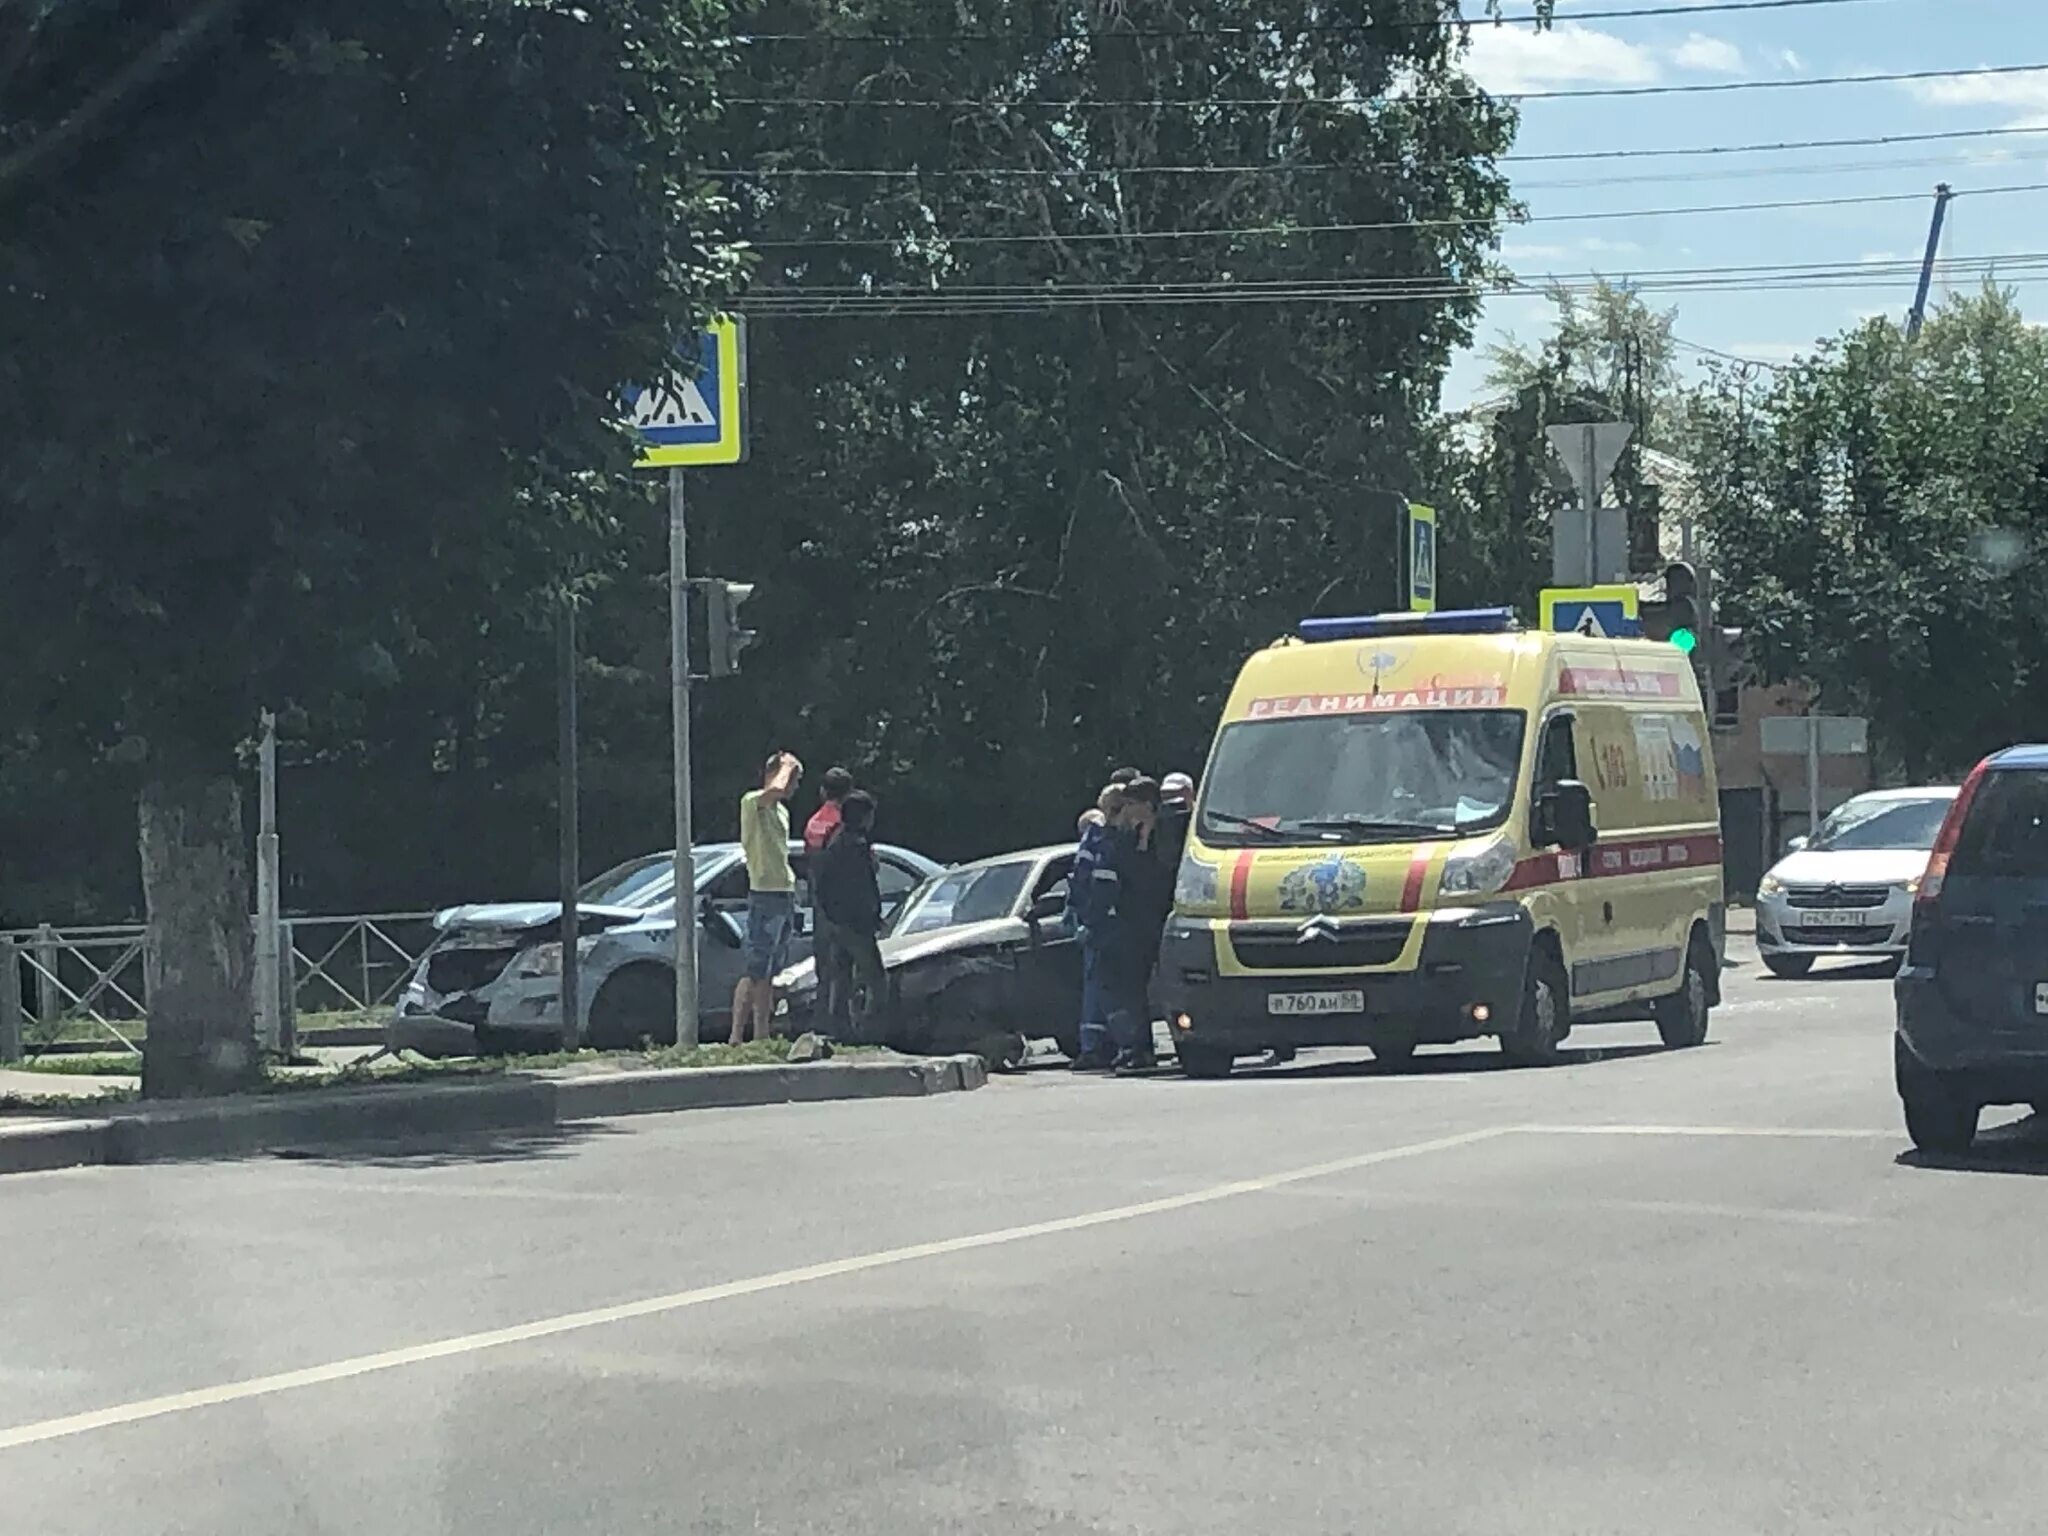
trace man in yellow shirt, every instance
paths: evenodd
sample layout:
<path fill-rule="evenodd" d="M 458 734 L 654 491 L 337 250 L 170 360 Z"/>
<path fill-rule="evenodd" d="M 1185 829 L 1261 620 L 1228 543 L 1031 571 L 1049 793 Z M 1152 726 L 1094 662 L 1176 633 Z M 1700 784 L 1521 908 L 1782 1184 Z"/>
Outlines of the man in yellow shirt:
<path fill-rule="evenodd" d="M 801 777 L 802 765 L 794 755 L 782 750 L 766 760 L 760 787 L 743 795 L 740 804 L 740 837 L 750 885 L 743 973 L 735 987 L 729 1045 L 770 1037 L 776 1000 L 772 978 L 784 967 L 795 918 L 795 879 L 789 856 L 790 818 L 788 801 Z"/>

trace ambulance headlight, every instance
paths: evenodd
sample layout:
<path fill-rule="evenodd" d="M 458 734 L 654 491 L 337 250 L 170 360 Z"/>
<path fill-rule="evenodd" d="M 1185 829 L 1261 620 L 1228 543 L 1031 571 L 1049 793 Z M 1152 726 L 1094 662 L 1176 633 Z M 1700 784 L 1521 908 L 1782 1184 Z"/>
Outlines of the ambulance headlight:
<path fill-rule="evenodd" d="M 1454 849 L 1446 860 L 1439 888 L 1444 897 L 1468 897 L 1492 895 L 1504 887 L 1513 873 L 1516 862 L 1512 846 L 1505 837 L 1494 837 L 1482 842 Z"/>
<path fill-rule="evenodd" d="M 1177 908 L 1204 908 L 1214 905 L 1217 899 L 1219 884 L 1219 872 L 1217 866 L 1202 862 L 1189 855 L 1181 860 L 1174 891 L 1174 903 Z"/>

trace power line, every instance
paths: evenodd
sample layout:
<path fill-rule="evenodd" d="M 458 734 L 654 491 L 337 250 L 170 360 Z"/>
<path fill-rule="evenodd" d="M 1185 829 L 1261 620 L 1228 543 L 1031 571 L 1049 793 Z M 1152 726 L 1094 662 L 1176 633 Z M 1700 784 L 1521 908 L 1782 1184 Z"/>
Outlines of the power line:
<path fill-rule="evenodd" d="M 760 180 L 823 178 L 926 180 L 975 177 L 1041 180 L 1164 175 L 1231 176 L 1460 167 L 1474 163 L 1469 159 L 1424 161 L 1396 159 L 1286 163 L 1105 165 L 1097 167 L 1052 167 L 1002 166 L 914 168 L 845 167 L 766 167 L 710 169 L 707 175 Z M 1909 134 L 1712 145 L 1509 154 L 1493 157 L 1493 164 L 1595 162 L 1773 153 L 1845 148 L 1867 148 L 2048 133 L 2048 126 L 2012 126 Z"/>
<path fill-rule="evenodd" d="M 1462 26 L 1480 27 L 1549 21 L 1534 11 L 1499 17 L 1446 17 L 1370 22 L 1309 23 L 1289 26 L 1196 28 L 1121 27 L 1040 32 L 980 30 L 945 33 L 746 33 L 733 39 L 740 43 L 897 44 L 901 43 L 1094 41 L 1099 39 L 1254 38 L 1276 35 L 1318 35 L 1447 30 Z M 1703 3 L 1647 5 L 1574 12 L 1569 22 L 1764 12 L 1873 3 L 1869 0 L 1707 0 Z"/>
<path fill-rule="evenodd" d="M 1004 112 L 1030 107 L 1065 110 L 1298 108 L 1311 107 L 1356 109 L 1370 104 L 1368 97 L 1334 96 L 1095 98 L 1022 98 L 1007 102 L 941 97 L 724 97 L 727 105 L 894 110 L 971 108 Z M 2032 64 L 1783 79 L 1757 79 L 1632 86 L 1608 86 L 1498 93 L 1483 91 L 1433 93 L 1408 99 L 1424 104 L 1487 101 L 1524 101 L 1697 95 L 1759 90 L 1773 91 L 1946 79 L 2003 77 L 2048 71 L 2048 64 Z"/>
<path fill-rule="evenodd" d="M 1733 353 L 1689 341 L 1674 335 L 1669 338 L 1673 345 L 1687 351 L 1747 366 L 1756 367 L 1775 372 L 1788 370 L 1788 365 Z"/>
<path fill-rule="evenodd" d="M 1558 288 L 1445 283 L 1435 287 L 1347 290 L 1313 286 L 1278 292 L 1127 295 L 1068 294 L 1053 290 L 1014 297 L 941 301 L 941 295 L 886 295 L 781 301 L 765 291 L 738 303 L 741 312 L 764 317 L 815 318 L 928 314 L 975 316 L 1039 314 L 1066 309 L 1277 306 L 1294 305 L 1368 306 L 1393 303 L 1442 303 L 1458 299 L 1549 299 Z M 1644 284 L 1633 291 L 1646 294 L 1713 292 L 1748 294 L 1768 293 L 1892 291 L 1897 282 L 1891 281 L 1786 281 L 1707 285 Z M 2026 289 L 2048 283 L 2048 274 L 2005 278 L 2003 286 Z M 1593 293 L 1591 284 L 1561 289 L 1578 296 Z"/>
<path fill-rule="evenodd" d="M 1538 215 L 1507 221 L 1495 214 L 1362 222 L 1294 223 L 1190 229 L 962 234 L 917 230 L 892 235 L 806 240 L 768 240 L 747 242 L 755 249 L 887 248 L 904 244 L 985 245 L 1098 242 L 1145 242 L 1213 238 L 1287 238 L 1309 235 L 1365 233 L 1405 229 L 1448 228 L 1496 225 L 1515 229 L 1541 223 L 1571 223 L 1621 219 L 1814 209 L 1920 202 L 1927 198 L 1921 192 L 1592 211 Z M 1953 196 L 1991 196 L 2048 190 L 2048 181 L 1968 190 Z"/>
<path fill-rule="evenodd" d="M 968 300 L 1034 298 L 1050 293 L 1104 297 L 1201 296 L 1312 291 L 1359 292 L 1399 292 L 1447 285 L 1462 287 L 1530 288 L 1540 278 L 1544 289 L 1594 286 L 1608 279 L 1596 271 L 1582 270 L 1506 277 L 1491 285 L 1438 275 L 1247 279 L 1085 280 L 1065 282 L 1051 288 L 1042 283 L 960 284 L 943 289 L 875 289 L 869 286 L 796 285 L 756 291 L 754 297 L 792 297 L 817 300 L 945 297 Z M 1917 258 L 1882 261 L 1788 262 L 1643 269 L 1627 276 L 1626 285 L 1693 286 L 1731 282 L 1742 284 L 1844 280 L 1894 282 L 1919 271 Z M 1949 259 L 1936 264 L 1943 276 L 1992 275 L 2000 268 L 2048 272 L 2048 250 Z"/>

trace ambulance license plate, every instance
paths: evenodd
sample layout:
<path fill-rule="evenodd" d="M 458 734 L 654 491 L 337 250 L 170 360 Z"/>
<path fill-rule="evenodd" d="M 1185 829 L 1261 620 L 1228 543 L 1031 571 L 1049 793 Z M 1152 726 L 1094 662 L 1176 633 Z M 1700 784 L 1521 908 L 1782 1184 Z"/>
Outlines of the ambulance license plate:
<path fill-rule="evenodd" d="M 1878 914 L 1862 910 L 1835 910 L 1824 909 L 1799 912 L 1796 920 L 1801 926 L 1837 928 L 1860 927 L 1872 925 L 1876 921 Z"/>
<path fill-rule="evenodd" d="M 1269 993 L 1267 1001 L 1269 1015 L 1282 1016 L 1361 1014 L 1366 1011 L 1363 990 L 1354 990 Z"/>

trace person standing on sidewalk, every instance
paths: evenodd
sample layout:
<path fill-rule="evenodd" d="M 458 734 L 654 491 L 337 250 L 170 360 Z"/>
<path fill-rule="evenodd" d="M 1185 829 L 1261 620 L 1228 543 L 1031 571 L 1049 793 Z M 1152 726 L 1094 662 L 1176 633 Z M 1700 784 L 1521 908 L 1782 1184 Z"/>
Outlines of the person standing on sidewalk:
<path fill-rule="evenodd" d="M 735 986 L 729 1044 L 738 1045 L 754 1039 L 767 1039 L 772 1031 L 775 997 L 773 978 L 785 963 L 795 915 L 795 878 L 789 855 L 790 815 L 788 801 L 802 775 L 802 764 L 793 754 L 781 750 L 766 760 L 760 787 L 743 795 L 740 804 L 740 838 L 749 879 L 749 890 L 743 973 Z M 689 933 L 689 926 L 679 921 L 678 935 Z"/>
<path fill-rule="evenodd" d="M 856 790 L 844 795 L 839 825 L 813 864 L 812 887 L 816 912 L 819 990 L 828 1033 L 836 1039 L 866 1044 L 887 997 L 887 978 L 878 947 L 882 905 L 871 838 L 876 806 L 872 795 Z"/>
<path fill-rule="evenodd" d="M 804 826 L 805 872 L 813 918 L 813 953 L 817 975 L 821 984 L 839 969 L 839 961 L 832 951 L 833 938 L 826 925 L 819 920 L 818 871 L 821 856 L 841 824 L 843 802 L 853 787 L 852 775 L 844 766 L 834 765 L 826 770 L 820 779 L 821 802 Z"/>

